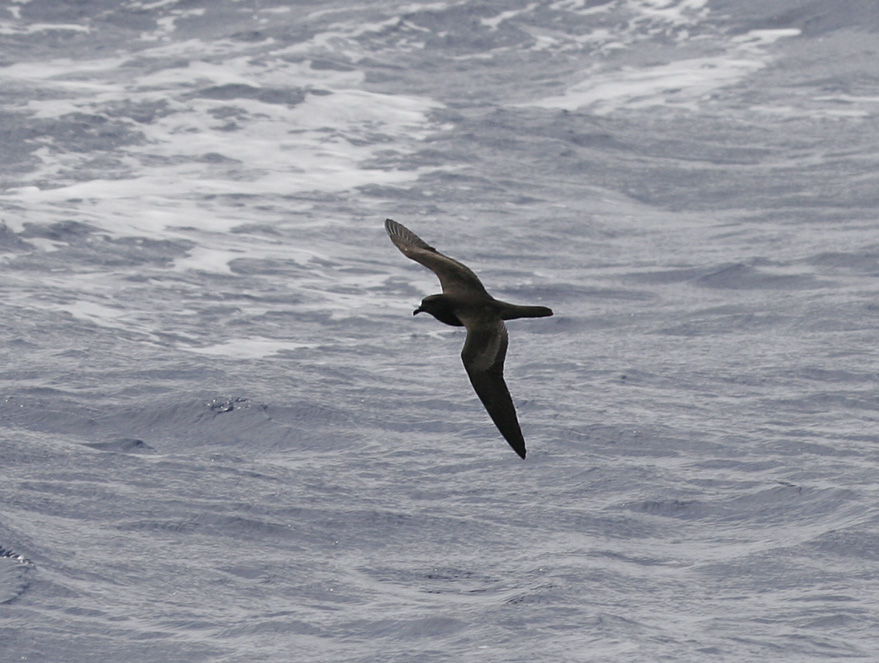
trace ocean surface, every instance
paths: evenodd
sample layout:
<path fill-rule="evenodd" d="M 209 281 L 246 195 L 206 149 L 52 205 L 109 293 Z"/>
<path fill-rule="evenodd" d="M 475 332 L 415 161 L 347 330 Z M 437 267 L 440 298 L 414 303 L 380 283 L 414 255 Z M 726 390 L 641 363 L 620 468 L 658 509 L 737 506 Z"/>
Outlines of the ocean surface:
<path fill-rule="evenodd" d="M 879 661 L 879 4 L 873 0 L 375 0 L 360 3 L 338 0 L 11 0 L 0 3 L 0 656 L 3 662 L 612 663 Z M 389 216 L 476 271 L 492 294 L 507 301 L 553 307 L 555 317 L 511 322 L 506 373 L 529 448 L 524 462 L 504 442 L 474 394 L 459 360 L 464 332 L 412 312 L 422 297 L 440 290 L 434 275 L 400 254 L 382 230 Z"/>

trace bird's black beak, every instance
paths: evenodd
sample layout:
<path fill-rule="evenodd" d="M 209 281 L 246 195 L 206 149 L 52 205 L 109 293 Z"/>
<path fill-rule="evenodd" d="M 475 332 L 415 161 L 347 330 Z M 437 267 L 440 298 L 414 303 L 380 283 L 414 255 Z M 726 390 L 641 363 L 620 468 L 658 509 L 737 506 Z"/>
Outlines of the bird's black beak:
<path fill-rule="evenodd" d="M 413 316 L 418 314 L 419 313 L 424 311 L 424 309 L 420 306 L 415 310 L 413 312 Z"/>

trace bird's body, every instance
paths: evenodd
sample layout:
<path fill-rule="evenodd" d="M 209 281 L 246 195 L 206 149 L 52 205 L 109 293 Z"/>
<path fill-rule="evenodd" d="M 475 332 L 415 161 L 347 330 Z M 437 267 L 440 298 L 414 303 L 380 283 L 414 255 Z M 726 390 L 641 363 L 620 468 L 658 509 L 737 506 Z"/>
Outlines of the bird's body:
<path fill-rule="evenodd" d="M 553 315 L 551 309 L 540 306 L 520 306 L 498 300 L 489 295 L 475 273 L 463 264 L 440 253 L 402 225 L 388 218 L 385 227 L 392 241 L 404 255 L 434 271 L 440 279 L 443 293 L 426 297 L 412 315 L 426 311 L 443 323 L 454 326 L 464 326 L 467 330 L 467 337 L 461 354 L 464 365 L 475 391 L 501 433 L 515 451 L 524 459 L 526 454 L 525 442 L 518 421 L 512 400 L 503 378 L 503 369 L 508 343 L 508 335 L 504 321 L 524 317 L 544 317 Z"/>

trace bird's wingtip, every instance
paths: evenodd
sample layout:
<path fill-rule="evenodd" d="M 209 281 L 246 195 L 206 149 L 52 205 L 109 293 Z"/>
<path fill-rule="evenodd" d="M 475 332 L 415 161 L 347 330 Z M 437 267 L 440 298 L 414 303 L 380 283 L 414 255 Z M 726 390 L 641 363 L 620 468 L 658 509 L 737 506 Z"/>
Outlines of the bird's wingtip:
<path fill-rule="evenodd" d="M 390 218 L 385 218 L 384 227 L 388 235 L 393 239 L 403 237 L 406 230 L 404 226 Z"/>

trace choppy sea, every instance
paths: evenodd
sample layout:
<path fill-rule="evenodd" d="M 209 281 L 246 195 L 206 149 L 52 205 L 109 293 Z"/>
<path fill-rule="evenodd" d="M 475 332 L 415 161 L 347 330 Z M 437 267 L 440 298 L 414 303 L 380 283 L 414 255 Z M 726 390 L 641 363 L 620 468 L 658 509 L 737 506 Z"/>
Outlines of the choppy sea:
<path fill-rule="evenodd" d="M 879 660 L 879 6 L 874 0 L 433 0 L 349 2 L 340 0 L 8 0 L 0 5 L 0 659 L 11 662 L 610 663 Z M 495 297 L 554 308 L 555 317 L 511 322 L 506 372 L 530 451 L 522 462 L 501 438 L 473 393 L 459 360 L 464 332 L 410 313 L 424 295 L 439 291 L 435 276 L 396 251 L 381 225 L 390 216 L 475 270 Z"/>

